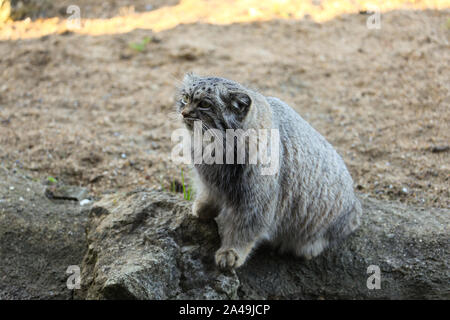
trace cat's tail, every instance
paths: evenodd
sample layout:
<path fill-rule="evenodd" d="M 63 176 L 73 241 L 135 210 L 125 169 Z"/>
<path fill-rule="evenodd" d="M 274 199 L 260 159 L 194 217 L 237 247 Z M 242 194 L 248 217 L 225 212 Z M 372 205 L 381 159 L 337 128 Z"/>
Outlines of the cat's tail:
<path fill-rule="evenodd" d="M 331 226 L 328 229 L 326 233 L 326 237 L 330 245 L 342 240 L 352 233 L 359 227 L 361 223 L 362 207 L 359 199 L 355 196 L 353 203 L 344 210 Z"/>

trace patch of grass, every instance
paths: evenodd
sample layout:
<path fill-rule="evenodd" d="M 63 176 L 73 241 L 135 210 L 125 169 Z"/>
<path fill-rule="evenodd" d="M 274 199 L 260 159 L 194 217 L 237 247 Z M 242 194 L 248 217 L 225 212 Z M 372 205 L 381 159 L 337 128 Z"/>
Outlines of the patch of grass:
<path fill-rule="evenodd" d="M 145 51 L 147 44 L 152 40 L 150 37 L 146 37 L 140 42 L 133 42 L 129 43 L 129 47 L 134 50 L 140 52 L 141 52 Z"/>
<path fill-rule="evenodd" d="M 163 177 L 161 175 L 159 179 L 160 186 L 162 191 L 164 192 L 166 191 L 164 187 Z"/>
<path fill-rule="evenodd" d="M 184 199 L 190 201 L 192 198 L 192 190 L 190 186 L 186 188 L 186 186 L 185 184 L 183 171 L 181 168 L 181 175 L 182 181 L 183 193 Z"/>
<path fill-rule="evenodd" d="M 191 201 L 193 197 L 193 191 L 192 187 L 187 184 L 185 180 L 183 169 L 181 169 L 181 183 L 174 178 L 171 183 L 170 187 L 168 191 L 175 193 L 182 192 L 183 194 L 183 198 L 188 201 Z M 164 187 L 164 185 L 162 181 L 160 183 L 163 191 L 166 191 Z M 181 192 L 180 190 L 181 187 Z"/>
<path fill-rule="evenodd" d="M 51 176 L 50 175 L 47 179 L 47 181 L 53 184 L 57 184 L 58 180 Z"/>

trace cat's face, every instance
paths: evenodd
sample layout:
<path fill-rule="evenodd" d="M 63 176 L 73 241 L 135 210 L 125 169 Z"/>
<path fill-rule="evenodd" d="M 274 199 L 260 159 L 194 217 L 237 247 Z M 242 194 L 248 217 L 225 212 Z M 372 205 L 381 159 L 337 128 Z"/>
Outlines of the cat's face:
<path fill-rule="evenodd" d="M 177 111 L 183 116 L 183 120 L 187 127 L 192 130 L 195 121 L 202 121 L 203 129 L 218 129 L 222 131 L 239 128 L 251 106 L 251 98 L 245 93 L 243 88 L 238 84 L 228 80 L 220 78 L 208 77 L 199 77 L 188 73 L 183 80 L 183 84 L 178 93 L 177 102 Z"/>

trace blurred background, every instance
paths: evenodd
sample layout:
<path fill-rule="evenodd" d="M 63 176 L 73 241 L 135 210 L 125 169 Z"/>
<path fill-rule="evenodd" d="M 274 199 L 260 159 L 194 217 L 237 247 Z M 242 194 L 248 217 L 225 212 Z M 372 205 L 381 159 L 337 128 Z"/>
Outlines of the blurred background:
<path fill-rule="evenodd" d="M 174 90 L 186 72 L 225 77 L 286 101 L 334 145 L 347 163 L 358 191 L 380 199 L 393 199 L 422 206 L 450 207 L 449 187 L 450 167 L 450 0 L 335 1 L 243 0 L 174 0 L 102 1 L 96 0 L 26 1 L 0 0 L 0 167 L 10 171 L 25 171 L 34 181 L 58 181 L 87 188 L 95 195 L 144 187 L 152 187 L 181 192 L 181 167 L 171 162 L 171 132 L 182 125 L 174 119 Z"/>

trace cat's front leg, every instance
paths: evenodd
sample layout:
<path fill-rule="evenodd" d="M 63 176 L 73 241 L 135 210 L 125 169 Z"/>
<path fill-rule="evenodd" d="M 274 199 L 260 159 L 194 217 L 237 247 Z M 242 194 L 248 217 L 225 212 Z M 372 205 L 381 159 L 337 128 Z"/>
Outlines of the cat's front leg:
<path fill-rule="evenodd" d="M 218 215 L 220 211 L 220 207 L 221 207 L 218 203 L 218 198 L 211 193 L 211 191 L 198 181 L 196 187 L 199 190 L 195 198 L 192 209 L 193 215 L 198 217 L 201 220 L 205 221 L 214 219 Z"/>
<path fill-rule="evenodd" d="M 259 215 L 256 211 L 248 210 L 244 212 L 237 212 L 233 209 L 224 208 L 221 213 L 216 219 L 221 239 L 221 246 L 216 253 L 215 258 L 217 266 L 224 269 L 232 269 L 237 268 L 244 264 L 250 253 L 260 238 L 265 232 L 264 225 L 266 225 L 264 215 Z"/>
<path fill-rule="evenodd" d="M 198 217 L 200 220 L 205 221 L 214 219 L 218 214 L 220 210 L 219 206 L 216 205 L 212 199 L 204 198 L 199 198 L 194 201 L 193 208 L 192 210 L 194 215 Z"/>

